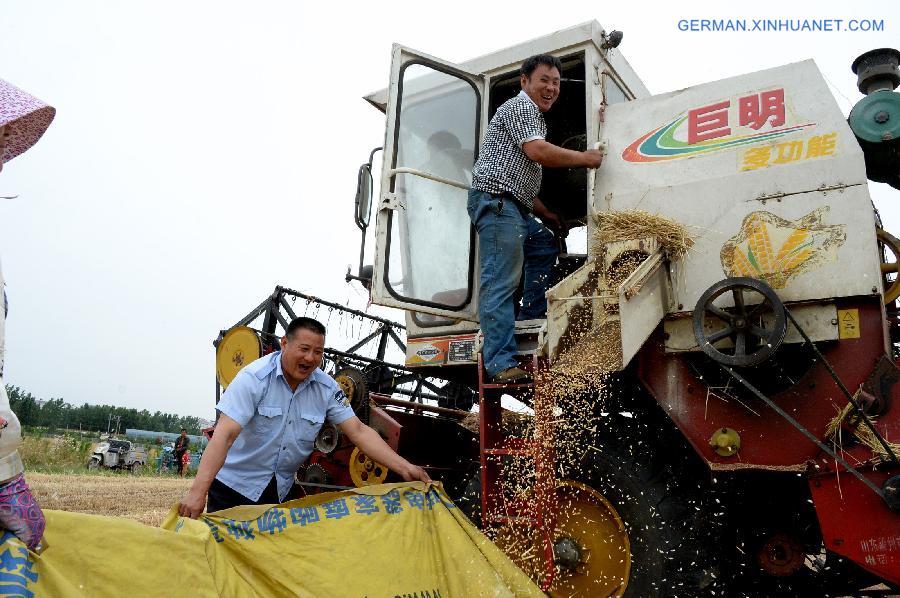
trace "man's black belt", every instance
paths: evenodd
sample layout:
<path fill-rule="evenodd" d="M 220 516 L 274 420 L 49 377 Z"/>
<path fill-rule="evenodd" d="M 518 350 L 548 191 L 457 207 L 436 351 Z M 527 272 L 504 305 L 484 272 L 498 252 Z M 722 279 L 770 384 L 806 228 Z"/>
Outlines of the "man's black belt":
<path fill-rule="evenodd" d="M 524 218 L 530 215 L 531 211 L 525 206 L 510 192 L 496 193 L 492 193 L 488 192 L 488 194 L 495 198 L 499 199 L 501 202 L 501 211 L 502 209 L 502 202 L 506 200 L 511 200 L 516 206 Z"/>

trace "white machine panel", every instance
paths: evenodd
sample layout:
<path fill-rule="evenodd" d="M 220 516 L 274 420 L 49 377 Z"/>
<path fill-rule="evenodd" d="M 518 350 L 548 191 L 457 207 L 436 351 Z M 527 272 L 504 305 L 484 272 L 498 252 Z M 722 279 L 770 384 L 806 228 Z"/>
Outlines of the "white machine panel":
<path fill-rule="evenodd" d="M 682 261 L 673 264 L 673 312 L 690 312 L 706 288 L 725 277 L 748 276 L 766 281 L 785 303 L 881 293 L 881 282 L 873 210 L 867 189 L 862 152 L 815 64 L 811 60 L 608 107 L 601 136 L 609 151 L 597 174 L 593 207 L 596 211 L 642 209 L 686 224 L 697 243 Z"/>

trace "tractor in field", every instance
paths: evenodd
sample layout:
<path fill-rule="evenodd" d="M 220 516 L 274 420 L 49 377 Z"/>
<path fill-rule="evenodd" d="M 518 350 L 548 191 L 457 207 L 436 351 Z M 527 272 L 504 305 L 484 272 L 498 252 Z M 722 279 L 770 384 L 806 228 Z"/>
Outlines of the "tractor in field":
<path fill-rule="evenodd" d="M 361 345 L 326 356 L 356 406 L 400 451 L 442 475 L 469 515 L 553 596 L 854 595 L 875 584 L 900 587 L 900 415 L 897 359 L 900 241 L 884 230 L 869 195 L 867 177 L 900 188 L 900 75 L 897 50 L 872 51 L 852 64 L 864 97 L 845 119 L 813 61 L 799 62 L 651 97 L 617 47 L 622 37 L 593 21 L 455 65 L 396 44 L 388 87 L 365 98 L 387 116 L 380 183 L 375 200 L 375 261 L 346 278 L 364 282 L 375 304 L 405 310 L 405 327 L 374 318 L 381 349 L 393 339 L 406 354 L 403 365 L 355 355 Z M 606 156 L 600 169 L 545 169 L 539 196 L 574 229 L 559 257 L 559 282 L 548 291 L 548 317 L 516 325 L 521 364 L 534 372 L 534 384 L 491 384 L 479 360 L 477 243 L 465 208 L 471 172 L 487 122 L 500 105 L 519 91 L 519 64 L 536 53 L 552 53 L 562 59 L 562 94 L 546 117 L 551 143 L 577 149 L 602 147 Z M 598 376 L 604 392 L 588 398 L 590 432 L 577 463 L 559 464 L 553 422 L 564 417 L 550 373 L 573 349 L 586 343 L 613 349 Z M 217 339 L 219 369 L 271 350 L 297 293 L 280 287 L 262 305 Z M 384 479 L 378 465 L 355 453 L 330 431 L 305 472 L 311 486 L 356 485 Z M 603 217 L 636 211 L 682 224 L 694 246 L 677 256 L 647 227 L 626 238 L 606 242 L 596 234 Z M 364 248 L 375 188 L 372 155 L 359 171 L 356 217 Z M 529 435 L 508 424 L 501 402 L 511 395 L 532 409 L 536 424 Z M 504 469 L 518 462 L 519 492 L 504 485 Z M 479 403 L 476 433 L 461 427 L 473 402 Z M 440 131 L 455 142 L 432 148 L 427 141 Z M 249 350 L 235 349 L 238 334 L 244 335 Z"/>

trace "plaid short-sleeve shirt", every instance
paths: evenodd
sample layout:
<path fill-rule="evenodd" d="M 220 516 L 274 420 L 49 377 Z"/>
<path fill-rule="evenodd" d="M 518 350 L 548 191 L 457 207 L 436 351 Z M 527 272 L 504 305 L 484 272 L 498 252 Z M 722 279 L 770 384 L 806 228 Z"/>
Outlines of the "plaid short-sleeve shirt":
<path fill-rule="evenodd" d="M 533 200 L 537 195 L 541 185 L 542 171 L 540 164 L 528 158 L 522 147 L 526 142 L 547 137 L 547 127 L 542 112 L 525 92 L 521 91 L 518 95 L 502 104 L 489 123 L 477 162 L 474 167 L 472 189 L 495 194 L 510 193 L 530 212 L 533 208 Z"/>

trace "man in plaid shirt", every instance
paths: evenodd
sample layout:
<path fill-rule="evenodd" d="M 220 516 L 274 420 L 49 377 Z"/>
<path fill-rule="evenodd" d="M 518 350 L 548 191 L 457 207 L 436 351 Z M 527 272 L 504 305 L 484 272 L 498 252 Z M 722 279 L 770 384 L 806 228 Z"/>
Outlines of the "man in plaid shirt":
<path fill-rule="evenodd" d="M 542 167 L 578 167 L 597 168 L 603 159 L 600 150 L 575 151 L 562 148 L 546 141 L 547 128 L 543 113 L 548 111 L 559 96 L 561 64 L 558 58 L 550 55 L 537 55 L 526 60 L 521 67 L 520 93 L 500 106 L 490 122 L 474 169 L 467 210 L 479 234 L 480 269 L 479 317 L 484 335 L 483 358 L 486 370 L 495 382 L 512 383 L 526 381 L 530 375 L 516 363 L 514 295 L 524 270 L 524 290 L 519 320 L 542 318 L 546 311 L 546 292 L 557 253 L 552 233 L 534 218 L 556 229 L 563 229 L 558 216 L 548 210 L 537 196 L 541 183 Z"/>

